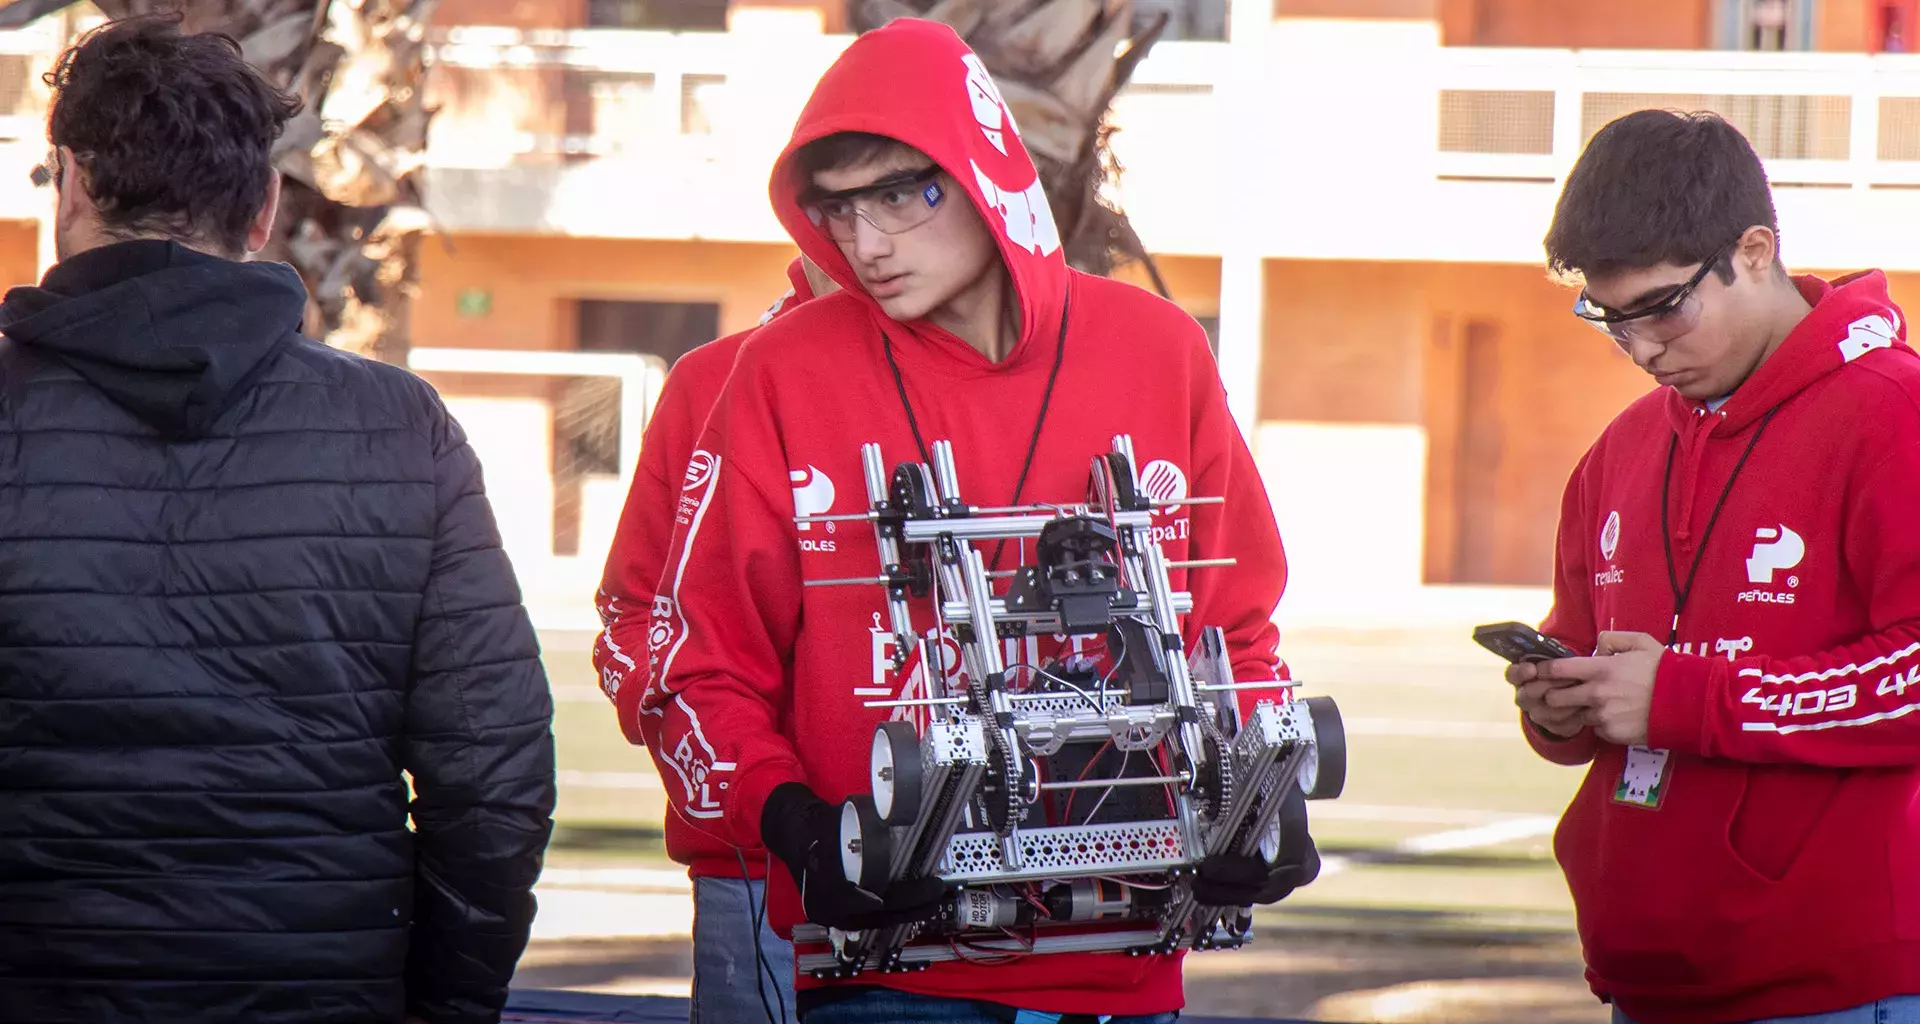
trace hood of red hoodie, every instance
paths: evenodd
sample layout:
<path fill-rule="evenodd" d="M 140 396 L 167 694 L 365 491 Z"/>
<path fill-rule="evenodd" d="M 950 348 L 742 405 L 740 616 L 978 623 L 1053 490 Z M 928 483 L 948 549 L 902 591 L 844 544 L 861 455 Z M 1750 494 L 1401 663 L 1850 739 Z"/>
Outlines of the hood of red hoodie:
<path fill-rule="evenodd" d="M 1795 283 L 1812 308 L 1808 315 L 1793 329 L 1777 351 L 1731 394 L 1710 434 L 1728 437 L 1746 430 L 1772 410 L 1808 386 L 1871 351 L 1890 348 L 1913 354 L 1907 343 L 1907 324 L 1890 296 L 1885 274 L 1875 269 L 1842 277 L 1829 282 L 1813 276 L 1795 277 Z M 1667 415 L 1684 437 L 1703 405 L 1667 389 Z"/>
<path fill-rule="evenodd" d="M 806 276 L 801 258 L 796 258 L 790 262 L 787 268 L 787 276 L 790 282 L 790 289 L 776 300 L 770 308 L 764 312 L 758 322 L 762 326 L 799 305 L 814 298 L 812 286 Z"/>
<path fill-rule="evenodd" d="M 814 297 L 811 284 L 804 270 L 802 258 L 797 257 L 789 263 L 786 273 L 791 285 L 789 296 L 789 305 L 796 305 Z"/>
<path fill-rule="evenodd" d="M 776 214 L 803 254 L 861 302 L 887 331 L 910 334 L 926 343 L 923 347 L 976 365 L 986 360 L 962 340 L 924 320 L 896 325 L 867 293 L 837 245 L 807 217 L 798 200 L 805 186 L 793 161 L 797 150 L 814 141 L 840 132 L 862 132 L 894 138 L 927 154 L 958 184 L 993 233 L 1021 306 L 1021 336 L 1002 366 L 1024 363 L 1036 350 L 1050 350 L 1060 330 L 1070 278 L 1057 228 L 1034 164 L 1020 138 L 1005 100 L 980 59 L 948 25 L 905 17 L 857 38 L 823 75 L 799 117 L 790 142 L 775 163 L 768 189 Z"/>

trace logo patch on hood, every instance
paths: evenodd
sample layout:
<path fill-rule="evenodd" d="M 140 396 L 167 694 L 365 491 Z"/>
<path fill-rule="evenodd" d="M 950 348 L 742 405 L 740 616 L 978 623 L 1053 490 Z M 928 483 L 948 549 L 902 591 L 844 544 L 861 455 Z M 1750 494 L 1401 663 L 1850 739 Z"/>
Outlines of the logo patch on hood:
<path fill-rule="evenodd" d="M 1875 314 L 1858 319 L 1849 325 L 1847 335 L 1838 345 L 1843 361 L 1850 362 L 1875 349 L 1892 347 L 1896 339 L 1898 331 L 1897 314 L 1892 314 L 1896 319 L 1890 320 L 1888 316 Z"/>

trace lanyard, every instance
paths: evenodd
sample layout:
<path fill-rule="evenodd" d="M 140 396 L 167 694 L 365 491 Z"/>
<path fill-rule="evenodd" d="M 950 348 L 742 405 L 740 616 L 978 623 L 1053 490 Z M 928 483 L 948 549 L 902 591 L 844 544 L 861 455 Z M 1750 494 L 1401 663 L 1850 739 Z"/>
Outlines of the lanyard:
<path fill-rule="evenodd" d="M 1710 537 L 1736 481 L 1767 426 L 1778 411 L 1777 405 L 1763 417 L 1738 461 L 1714 506 L 1700 540 L 1683 586 L 1679 579 L 1674 558 L 1669 519 L 1671 480 L 1678 443 L 1678 433 L 1671 439 L 1663 479 L 1661 515 L 1662 534 L 1667 571 L 1675 607 L 1668 643 L 1669 649 L 1678 642 L 1681 615 L 1689 598 Z"/>
<path fill-rule="evenodd" d="M 1071 297 L 1070 290 L 1063 304 L 1061 324 L 1054 359 L 1039 407 L 1024 461 L 1008 505 L 1017 505 L 1033 462 L 1064 357 L 1064 346 L 1069 324 Z M 907 395 L 900 370 L 894 355 L 890 336 L 880 328 L 884 352 L 904 411 L 918 448 L 930 472 L 933 462 Z M 1003 538 L 995 548 L 989 568 L 997 568 L 1006 542 Z"/>

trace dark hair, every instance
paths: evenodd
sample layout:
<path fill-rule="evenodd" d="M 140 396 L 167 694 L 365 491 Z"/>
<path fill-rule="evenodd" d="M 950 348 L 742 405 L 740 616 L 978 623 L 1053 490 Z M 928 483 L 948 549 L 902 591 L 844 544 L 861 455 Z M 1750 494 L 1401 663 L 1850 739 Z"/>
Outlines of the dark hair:
<path fill-rule="evenodd" d="M 273 86 L 242 58 L 239 44 L 224 34 L 181 35 L 176 13 L 115 20 L 90 32 L 62 54 L 45 80 L 54 89 L 49 119 L 49 142 L 74 152 L 87 191 L 100 211 L 105 231 L 116 238 L 157 234 L 212 243 L 233 254 L 244 250 L 249 225 L 267 200 L 271 147 L 302 104 Z"/>
<path fill-rule="evenodd" d="M 1777 219 L 1763 165 L 1745 136 L 1714 113 L 1641 110 L 1611 121 L 1593 137 L 1566 180 L 1545 243 L 1549 269 L 1562 276 L 1605 274 L 1666 264 L 1699 264 L 1758 224 L 1778 232 Z M 1714 272 L 1731 281 L 1731 264 L 1721 264 Z"/>
<path fill-rule="evenodd" d="M 803 145 L 794 155 L 795 174 L 804 189 L 810 186 L 814 175 L 823 172 L 861 166 L 877 159 L 891 149 L 907 147 L 906 143 L 890 137 L 871 133 L 849 131 L 831 134 Z"/>

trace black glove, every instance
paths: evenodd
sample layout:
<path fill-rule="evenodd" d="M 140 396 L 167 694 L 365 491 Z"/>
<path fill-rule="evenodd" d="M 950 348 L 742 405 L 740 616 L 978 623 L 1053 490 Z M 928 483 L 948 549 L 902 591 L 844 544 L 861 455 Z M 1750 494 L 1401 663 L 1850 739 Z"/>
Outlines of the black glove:
<path fill-rule="evenodd" d="M 939 913 L 947 885 L 936 877 L 896 881 L 880 894 L 867 891 L 845 877 L 839 856 L 840 808 L 823 800 L 801 782 L 782 783 L 768 797 L 761 820 L 761 836 L 766 848 L 786 864 L 800 891 L 807 920 L 815 924 L 853 932 L 932 919 Z"/>
<path fill-rule="evenodd" d="M 1279 857 L 1270 865 L 1257 853 L 1246 855 L 1234 853 L 1216 855 L 1202 860 L 1192 888 L 1196 902 L 1204 906 L 1238 907 L 1279 902 L 1296 889 L 1313 881 L 1320 871 L 1320 858 L 1309 833 L 1305 797 L 1297 786 L 1291 786 L 1279 813 L 1280 843 Z"/>

